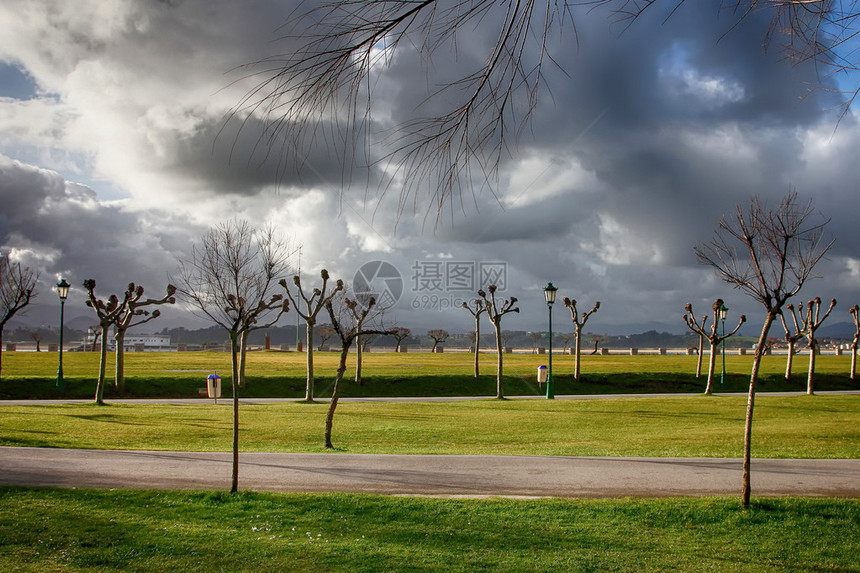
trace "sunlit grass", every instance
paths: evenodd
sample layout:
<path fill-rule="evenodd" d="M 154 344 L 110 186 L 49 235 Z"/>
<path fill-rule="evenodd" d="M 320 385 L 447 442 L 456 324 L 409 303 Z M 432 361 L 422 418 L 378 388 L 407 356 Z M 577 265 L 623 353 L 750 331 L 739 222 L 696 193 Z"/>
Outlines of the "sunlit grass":
<path fill-rule="evenodd" d="M 858 571 L 856 549 L 860 531 L 860 502 L 852 500 L 792 499 L 758 499 L 744 512 L 736 499 L 579 500 L 449 500 L 338 494 L 278 494 L 26 489 L 0 489 L 0 570 L 9 571 L 338 571 L 361 572 L 398 571 L 824 571 Z"/>
<path fill-rule="evenodd" d="M 333 440 L 338 450 L 355 453 L 619 456 L 740 457 L 746 401 L 744 397 L 712 397 L 696 396 L 640 399 L 467 401 L 460 402 L 342 403 L 336 413 Z M 198 405 L 33 405 L 0 407 L 0 445 L 111 449 L 141 449 L 203 451 L 230 451 L 232 409 L 224 399 L 217 406 L 208 400 Z M 785 397 L 759 396 L 756 407 L 754 451 L 755 457 L 796 458 L 860 458 L 860 396 Z M 241 406 L 240 413 L 242 451 L 323 452 L 323 428 L 327 404 L 279 403 Z"/>
<path fill-rule="evenodd" d="M 347 382 L 342 389 L 344 396 L 495 396 L 495 356 L 488 352 L 481 355 L 481 377 L 473 378 L 473 356 L 467 353 L 371 353 L 364 354 L 362 386 Z M 573 380 L 573 357 L 557 355 L 553 361 L 556 394 L 585 394 L 631 392 L 703 392 L 706 378 L 695 378 L 696 356 L 632 356 L 626 355 L 582 356 L 582 380 Z M 230 385 L 230 356 L 224 352 L 203 352 L 165 353 L 126 353 L 126 396 L 179 396 L 196 397 L 208 374 L 216 372 L 220 375 L 227 395 Z M 98 353 L 64 353 L 65 392 L 60 395 L 56 389 L 57 353 L 7 352 L 3 356 L 0 398 L 93 397 L 98 369 Z M 306 362 L 305 354 L 293 352 L 262 351 L 250 353 L 247 370 L 248 386 L 241 391 L 243 396 L 303 397 Z M 548 363 L 545 355 L 505 354 L 505 394 L 510 395 L 539 395 L 545 390 L 536 383 L 537 366 Z M 788 390 L 802 391 L 806 388 L 804 356 L 796 357 L 796 373 L 789 382 L 783 380 L 785 356 L 766 356 L 763 362 L 759 391 Z M 860 383 L 848 379 L 850 357 L 828 355 L 817 358 L 818 389 L 857 389 Z M 726 356 L 725 387 L 716 382 L 716 391 L 737 392 L 747 390 L 752 356 Z M 317 396 L 330 396 L 337 365 L 337 353 L 318 351 L 315 355 Z M 346 380 L 352 380 L 355 356 L 350 355 Z M 111 354 L 107 370 L 108 380 L 112 382 L 113 358 Z M 109 384 L 106 394 L 108 399 L 117 395 Z"/>

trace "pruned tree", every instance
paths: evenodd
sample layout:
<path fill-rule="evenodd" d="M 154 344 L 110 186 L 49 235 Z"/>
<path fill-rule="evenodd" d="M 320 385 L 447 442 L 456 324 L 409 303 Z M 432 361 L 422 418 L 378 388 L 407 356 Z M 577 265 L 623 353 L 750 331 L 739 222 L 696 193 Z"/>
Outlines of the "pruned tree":
<path fill-rule="evenodd" d="M 832 299 L 826 312 L 821 317 L 821 299 L 817 297 L 807 303 L 806 308 L 806 313 L 803 319 L 804 328 L 809 349 L 809 361 L 807 383 L 807 394 L 811 395 L 814 394 L 814 380 L 815 360 L 818 349 L 818 342 L 815 336 L 815 332 L 831 313 L 837 302 L 836 299 Z"/>
<path fill-rule="evenodd" d="M 36 352 L 40 352 L 41 350 L 42 334 L 38 331 L 32 331 L 30 334 L 30 338 L 35 342 L 36 346 Z M 2 344 L 2 340 L 0 340 L 0 344 Z"/>
<path fill-rule="evenodd" d="M 240 349 L 246 344 L 248 332 L 271 327 L 289 309 L 289 301 L 273 291 L 276 284 L 288 271 L 291 252 L 287 245 L 278 239 L 273 228 L 269 226 L 261 230 L 254 229 L 246 220 L 232 219 L 210 229 L 202 238 L 200 244 L 193 246 L 190 256 L 180 261 L 176 279 L 177 291 L 194 307 L 195 312 L 226 330 L 230 338 L 233 409 L 233 463 L 231 493 L 238 490 L 239 389 L 243 372 L 239 365 Z"/>
<path fill-rule="evenodd" d="M 563 301 L 565 305 L 570 311 L 571 319 L 574 325 L 574 334 L 575 338 L 574 347 L 574 379 L 578 381 L 580 378 L 580 360 L 582 336 L 582 330 L 588 319 L 591 315 L 597 312 L 600 307 L 600 303 L 598 300 L 589 311 L 580 313 L 577 309 L 576 300 L 565 297 Z"/>
<path fill-rule="evenodd" d="M 601 335 L 594 335 L 593 338 L 593 342 L 594 346 L 592 351 L 591 354 L 594 355 L 598 354 L 599 350 L 599 345 L 604 339 L 605 338 Z"/>
<path fill-rule="evenodd" d="M 793 320 L 793 329 L 790 328 L 785 319 L 785 311 L 781 312 L 779 316 L 785 332 L 784 340 L 787 342 L 787 356 L 784 380 L 789 380 L 792 372 L 793 358 L 796 352 L 795 348 L 798 341 L 805 337 L 804 329 L 801 324 L 793 304 L 790 303 L 785 306 Z M 802 309 L 802 302 L 800 306 Z"/>
<path fill-rule="evenodd" d="M 316 331 L 318 337 L 319 343 L 317 350 L 322 351 L 325 346 L 325 343 L 336 334 L 335 330 L 330 324 L 324 324 L 319 327 Z"/>
<path fill-rule="evenodd" d="M 96 285 L 95 279 L 87 279 L 82 283 L 87 295 L 86 305 L 94 310 L 97 316 L 99 333 L 101 340 L 99 367 L 94 399 L 96 404 L 103 405 L 104 401 L 105 379 L 107 355 L 107 338 L 109 330 L 115 323 L 117 318 L 125 309 L 129 298 L 133 293 L 126 291 L 122 300 L 115 294 L 110 294 L 107 300 L 99 299 L 95 293 Z"/>
<path fill-rule="evenodd" d="M 491 29 L 492 40 L 483 51 L 469 54 L 477 63 L 461 76 L 426 79 L 433 88 L 416 117 L 390 127 L 385 149 L 379 154 L 389 162 L 383 169 L 394 181 L 403 181 L 400 208 L 419 203 L 414 195 L 429 189 L 428 208 L 440 214 L 463 190 L 478 169 L 487 181 L 496 177 L 501 160 L 526 129 L 547 85 L 544 70 L 560 66 L 553 50 L 559 35 L 577 34 L 575 11 L 602 8 L 623 24 L 632 25 L 652 6 L 676 8 L 686 0 L 584 0 L 528 2 L 517 0 L 324 0 L 294 13 L 284 27 L 291 46 L 283 53 L 249 65 L 251 75 L 260 79 L 236 105 L 231 117 L 245 126 L 254 115 L 268 126 L 259 142 L 270 150 L 276 146 L 284 155 L 297 154 L 322 138 L 348 167 L 356 164 L 356 152 L 363 142 L 374 139 L 374 86 L 397 50 L 415 50 L 428 74 L 448 68 L 435 59 L 440 51 L 448 59 L 458 48 L 460 37 L 478 27 Z M 813 61 L 836 72 L 857 70 L 860 57 L 851 47 L 859 28 L 860 12 L 857 1 L 831 2 L 807 0 L 734 0 L 723 2 L 736 17 L 726 32 L 753 14 L 769 13 L 772 25 L 763 33 L 762 45 L 780 40 L 791 62 Z M 858 92 L 848 90 L 846 109 Z M 470 40 L 470 50 L 481 50 Z M 299 164 L 306 158 L 294 157 Z"/>
<path fill-rule="evenodd" d="M 713 239 L 694 248 L 700 262 L 712 266 L 720 278 L 762 304 L 766 312 L 760 335 L 755 349 L 751 373 L 745 422 L 742 497 L 743 506 L 748 508 L 750 500 L 750 471 L 752 426 L 755 400 L 756 383 L 770 328 L 789 299 L 795 295 L 812 275 L 813 269 L 830 248 L 832 241 L 824 241 L 823 232 L 826 222 L 811 221 L 815 213 L 812 202 L 800 204 L 796 193 L 790 191 L 775 208 L 769 208 L 755 196 L 746 211 L 739 204 L 733 217 L 722 217 Z"/>
<path fill-rule="evenodd" d="M 114 317 L 115 359 L 115 386 L 121 393 L 124 389 L 124 345 L 125 335 L 128 329 L 146 323 L 160 316 L 160 310 L 156 309 L 151 312 L 144 307 L 175 303 L 176 286 L 170 285 L 166 286 L 166 294 L 160 299 L 150 299 L 140 300 L 144 293 L 144 287 L 130 283 L 124 297 L 125 303 Z"/>
<path fill-rule="evenodd" d="M 474 299 L 470 302 L 463 301 L 460 305 L 464 308 L 472 315 L 475 321 L 474 340 L 474 377 L 478 379 L 479 375 L 480 336 L 480 317 L 487 310 L 483 303 L 483 299 Z"/>
<path fill-rule="evenodd" d="M 346 363 L 350 347 L 358 340 L 361 335 L 385 335 L 394 333 L 381 327 L 367 327 L 367 321 L 380 317 L 376 314 L 372 314 L 376 305 L 376 297 L 370 297 L 363 305 L 344 295 L 339 297 L 326 299 L 325 306 L 340 343 L 340 354 L 332 396 L 327 413 L 325 423 L 324 444 L 327 449 L 332 449 L 333 445 L 331 440 L 334 416 L 339 400 L 340 388 L 346 369 Z"/>
<path fill-rule="evenodd" d="M 441 329 L 431 329 L 427 331 L 427 335 L 433 342 L 431 350 L 431 353 L 436 353 L 439 345 L 447 340 L 450 335 L 447 330 Z"/>
<path fill-rule="evenodd" d="M 319 313 L 332 298 L 345 288 L 342 280 L 338 279 L 333 289 L 327 293 L 330 277 L 327 269 L 322 269 L 320 273 L 322 281 L 321 287 L 314 287 L 309 296 L 303 291 L 300 275 L 293 276 L 293 282 L 296 286 L 297 294 L 294 298 L 284 279 L 280 281 L 293 307 L 306 323 L 306 338 L 308 342 L 307 346 L 306 359 L 307 370 L 305 402 L 314 402 L 314 382 L 313 337 L 315 324 Z M 300 299 L 304 305 L 298 304 Z"/>
<path fill-rule="evenodd" d="M 0 373 L 2 373 L 2 359 L 3 331 L 8 321 L 17 313 L 26 307 L 37 294 L 36 286 L 38 282 L 39 274 L 28 267 L 23 267 L 19 261 L 10 261 L 9 254 L 0 254 Z"/>
<path fill-rule="evenodd" d="M 393 327 L 390 331 L 392 336 L 394 337 L 396 341 L 395 352 L 401 352 L 401 346 L 404 340 L 411 336 L 411 330 L 406 327 Z"/>
<path fill-rule="evenodd" d="M 538 345 L 543 337 L 543 333 L 535 332 L 528 332 L 529 336 L 532 342 L 532 354 L 538 354 Z"/>
<path fill-rule="evenodd" d="M 567 354 L 571 347 L 571 343 L 574 338 L 574 334 L 570 332 L 564 332 L 559 335 L 559 338 L 562 344 L 562 350 L 563 354 Z"/>
<path fill-rule="evenodd" d="M 488 317 L 494 328 L 496 341 L 497 353 L 497 390 L 496 399 L 504 399 L 503 382 L 503 336 L 501 327 L 501 323 L 503 316 L 511 312 L 519 313 L 519 308 L 515 306 L 517 302 L 517 297 L 511 297 L 497 302 L 496 296 L 497 286 L 492 284 L 487 287 L 487 291 L 482 290 L 477 291 L 478 296 L 480 296 L 487 311 Z M 488 299 L 487 292 L 490 294 Z"/>
<path fill-rule="evenodd" d="M 855 303 L 849 310 L 853 320 L 855 328 L 855 331 L 852 338 L 851 348 L 852 352 L 850 364 L 850 380 L 856 380 L 856 368 L 858 345 L 860 342 L 860 307 Z"/>
<path fill-rule="evenodd" d="M 719 351 L 720 343 L 734 335 L 746 321 L 745 315 L 740 315 L 738 324 L 732 331 L 721 335 L 718 331 L 718 325 L 720 321 L 720 313 L 725 301 L 721 299 L 716 299 L 712 306 L 713 314 L 713 322 L 709 333 L 705 329 L 705 324 L 707 316 L 705 316 L 700 325 L 694 316 L 691 302 L 685 305 L 685 312 L 683 319 L 689 329 L 703 338 L 708 340 L 710 344 L 710 353 L 708 367 L 708 372 L 705 395 L 711 395 L 713 389 L 712 384 L 715 367 L 715 358 Z"/>
<path fill-rule="evenodd" d="M 101 329 L 98 323 L 94 325 L 90 326 L 87 328 L 88 334 L 88 338 L 91 333 L 92 339 L 92 344 L 90 347 L 90 351 L 94 352 L 97 351 L 99 343 L 101 336 Z"/>

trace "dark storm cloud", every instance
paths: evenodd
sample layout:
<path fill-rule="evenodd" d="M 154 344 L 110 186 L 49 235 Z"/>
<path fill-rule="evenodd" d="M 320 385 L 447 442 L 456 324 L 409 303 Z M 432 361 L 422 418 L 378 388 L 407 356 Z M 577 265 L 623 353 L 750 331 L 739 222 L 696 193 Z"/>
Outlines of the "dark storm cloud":
<path fill-rule="evenodd" d="M 41 251 L 44 273 L 74 272 L 74 285 L 91 275 L 108 291 L 121 290 L 129 280 L 158 285 L 200 231 L 191 220 L 215 220 L 229 212 L 261 221 L 271 217 L 305 244 L 304 265 L 350 277 L 359 261 L 391 260 L 407 278 L 416 260 L 504 261 L 509 267 L 510 293 L 520 298 L 523 312 L 508 324 L 511 329 L 545 328 L 541 287 L 552 279 L 562 295 L 604 304 L 592 324 L 597 333 L 610 326 L 661 321 L 679 325 L 685 301 L 705 309 L 720 295 L 736 313 L 754 310 L 753 303 L 714 278 L 694 257 L 692 246 L 711 237 L 719 218 L 757 193 L 774 205 L 791 187 L 816 202 L 838 242 L 809 293 L 854 304 L 860 272 L 856 151 L 859 132 L 855 116 L 848 113 L 838 128 L 833 96 L 812 86 L 826 83 L 811 66 L 782 61 L 778 37 L 766 52 L 762 46 L 769 24 L 768 13 L 754 14 L 737 27 L 731 14 L 719 14 L 719 1 L 686 2 L 666 21 L 672 3 L 659 3 L 625 29 L 603 10 L 576 11 L 578 42 L 569 26 L 551 48 L 561 70 L 549 65 L 533 121 L 505 151 L 490 190 L 480 191 L 487 182 L 473 172 L 474 186 L 437 221 L 429 187 L 398 216 L 399 180 L 395 174 L 385 200 L 376 204 L 384 161 L 369 172 L 349 167 L 381 159 L 398 137 L 392 126 L 437 112 L 458 101 L 456 89 L 428 99 L 443 83 L 475 70 L 498 31 L 490 18 L 459 34 L 456 47 L 443 46 L 429 65 L 406 41 L 397 47 L 391 66 L 375 69 L 372 125 L 366 139 L 343 145 L 343 132 L 323 124 L 295 150 L 267 139 L 267 126 L 255 115 L 242 130 L 224 118 L 258 80 L 246 76 L 262 67 L 236 68 L 293 50 L 297 40 L 279 28 L 297 3 L 270 0 L 246 3 L 198 0 L 168 3 L 98 3 L 81 3 L 56 5 L 50 18 L 31 13 L 16 30 L 28 30 L 4 46 L 44 93 L 55 94 L 65 120 L 58 129 L 40 131 L 28 141 L 22 127 L 32 124 L 18 106 L 0 107 L 0 117 L 24 144 L 64 150 L 93 162 L 74 161 L 84 181 L 106 180 L 132 197 L 128 203 L 112 203 L 50 171 L 3 161 L 0 188 L 0 245 Z M 414 309 L 414 296 L 398 308 L 398 319 L 418 328 L 470 324 L 466 313 L 427 314 Z M 141 200 L 162 207 L 161 211 L 131 211 Z M 0 5 L 0 27 L 14 16 Z M 27 8 L 42 13 L 47 5 L 33 2 Z M 264 193 L 279 182 L 283 194 Z"/>
<path fill-rule="evenodd" d="M 160 288 L 176 265 L 176 257 L 188 247 L 193 227 L 186 221 L 161 212 L 135 213 L 100 203 L 92 191 L 82 186 L 66 182 L 58 174 L 9 160 L 0 155 L 0 204 L 4 205 L 0 219 L 0 243 L 6 249 L 15 248 L 38 257 L 31 264 L 42 271 L 42 280 L 50 287 L 55 275 L 62 275 L 77 288 L 87 277 L 96 279 L 102 292 L 121 292 L 130 281 L 150 288 Z"/>

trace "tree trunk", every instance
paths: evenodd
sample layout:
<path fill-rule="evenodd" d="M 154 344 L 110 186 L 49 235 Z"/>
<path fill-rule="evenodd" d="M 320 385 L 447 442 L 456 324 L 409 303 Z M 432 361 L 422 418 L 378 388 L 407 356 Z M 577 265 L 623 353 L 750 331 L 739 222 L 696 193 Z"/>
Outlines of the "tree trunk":
<path fill-rule="evenodd" d="M 2 373 L 2 363 L 3 341 L 3 327 L 5 324 L 1 325 L 0 326 L 0 376 Z M 853 380 L 853 375 L 852 378 Z"/>
<path fill-rule="evenodd" d="M 124 393 L 124 338 L 125 330 L 118 328 L 115 334 L 115 387 L 119 393 Z"/>
<path fill-rule="evenodd" d="M 751 489 L 750 484 L 751 460 L 751 440 L 755 395 L 756 382 L 769 330 L 776 317 L 777 311 L 771 310 L 767 313 L 756 349 L 751 373 L 745 424 L 744 439 L 742 492 L 742 503 L 744 508 L 748 508 L 750 504 Z"/>
<path fill-rule="evenodd" d="M 339 390 L 342 379 L 346 370 L 346 364 L 349 348 L 349 344 L 342 342 L 342 346 L 339 363 L 337 371 L 331 399 L 325 422 L 325 434 L 324 438 L 325 444 L 325 448 L 329 449 L 333 449 L 331 438 L 334 414 L 339 400 Z"/>
<path fill-rule="evenodd" d="M 708 365 L 708 373 L 706 386 L 705 395 L 712 395 L 712 386 L 713 376 L 715 368 L 715 363 L 717 350 L 718 346 L 712 339 L 710 342 L 710 353 Z"/>
<path fill-rule="evenodd" d="M 852 345 L 852 351 L 850 371 L 850 379 L 853 380 L 855 379 L 856 371 L 856 367 L 857 349 L 858 351 L 857 345 Z"/>
<path fill-rule="evenodd" d="M 574 363 L 574 379 L 579 382 L 580 376 L 580 364 L 581 344 L 581 340 L 582 326 L 579 324 L 575 324 L 575 341 L 574 352 L 575 356 Z"/>
<path fill-rule="evenodd" d="M 245 388 L 246 383 L 245 378 L 245 370 L 247 354 L 247 339 L 249 332 L 245 330 L 243 330 L 239 338 L 239 349 L 238 384 L 239 388 Z"/>
<path fill-rule="evenodd" d="M 231 332 L 231 370 L 232 378 L 231 382 L 233 399 L 233 422 L 232 445 L 232 473 L 231 494 L 238 491 L 239 448 L 239 363 L 238 333 Z"/>
<path fill-rule="evenodd" d="M 314 323 L 311 319 L 306 322 L 307 349 L 306 356 L 306 369 L 307 373 L 306 382 L 306 392 L 304 401 L 310 403 L 314 402 L 314 374 L 313 347 Z"/>
<path fill-rule="evenodd" d="M 808 375 L 807 386 L 807 395 L 814 395 L 814 372 L 815 368 L 816 354 L 815 340 L 814 338 L 810 341 L 809 348 L 810 352 L 809 359 Z"/>
<path fill-rule="evenodd" d="M 503 372 L 503 351 L 501 333 L 500 327 L 494 323 L 497 349 L 497 394 L 496 398 L 500 399 L 504 398 L 502 378 Z"/>
<path fill-rule="evenodd" d="M 104 392 L 106 365 L 107 349 L 106 340 L 108 332 L 108 327 L 102 327 L 101 332 L 101 340 L 100 361 L 95 398 L 95 402 L 100 405 L 104 404 L 103 396 Z"/>
<path fill-rule="evenodd" d="M 362 350 L 360 336 L 356 336 L 355 341 L 357 347 L 356 350 L 356 362 L 355 383 L 360 385 L 362 381 L 362 374 L 361 370 L 362 360 Z"/>
<path fill-rule="evenodd" d="M 795 344 L 793 340 L 790 340 L 788 344 L 788 351 L 786 367 L 785 376 L 785 381 L 790 379 L 792 369 Z"/>
<path fill-rule="evenodd" d="M 703 355 L 703 350 L 704 346 L 703 342 L 704 338 L 700 333 L 699 338 L 698 353 L 697 362 L 696 379 L 700 378 L 701 374 Z"/>
<path fill-rule="evenodd" d="M 476 317 L 475 342 L 474 370 L 474 377 L 477 378 L 479 377 L 479 364 L 480 342 L 480 321 L 478 317 Z"/>

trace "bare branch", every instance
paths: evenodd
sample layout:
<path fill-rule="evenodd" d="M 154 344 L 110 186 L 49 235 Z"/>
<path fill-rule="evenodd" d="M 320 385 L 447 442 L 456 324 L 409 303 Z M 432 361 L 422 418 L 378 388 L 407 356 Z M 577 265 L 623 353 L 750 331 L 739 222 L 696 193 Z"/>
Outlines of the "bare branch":
<path fill-rule="evenodd" d="M 401 185 L 398 212 L 424 204 L 438 221 L 446 207 L 463 202 L 464 189 L 470 190 L 473 177 L 492 188 L 502 160 L 513 150 L 536 109 L 541 89 L 547 89 L 546 68 L 558 65 L 551 52 L 553 38 L 577 32 L 573 10 L 606 8 L 616 21 L 630 27 L 650 7 L 667 3 L 674 13 L 684 0 L 479 0 L 327 0 L 295 14 L 286 25 L 286 51 L 242 68 L 256 82 L 227 118 L 244 126 L 260 121 L 265 126 L 257 142 L 265 157 L 277 155 L 280 172 L 304 166 L 307 151 L 322 140 L 350 172 L 356 167 L 376 169 L 373 176 L 388 177 L 382 186 Z M 850 47 L 860 32 L 860 0 L 826 1 L 802 0 L 723 0 L 721 8 L 734 14 L 734 23 L 726 33 L 753 14 L 766 10 L 772 18 L 762 45 L 781 42 L 789 60 L 798 63 L 812 61 L 835 72 L 857 71 L 860 58 Z M 377 80 L 400 53 L 418 53 L 430 75 L 436 55 L 442 48 L 457 50 L 458 38 L 479 26 L 496 31 L 472 70 L 443 82 L 416 111 L 415 118 L 390 126 L 387 118 L 373 116 Z M 386 132 L 379 150 L 366 147 Z M 849 90 L 845 110 L 859 93 Z"/>

